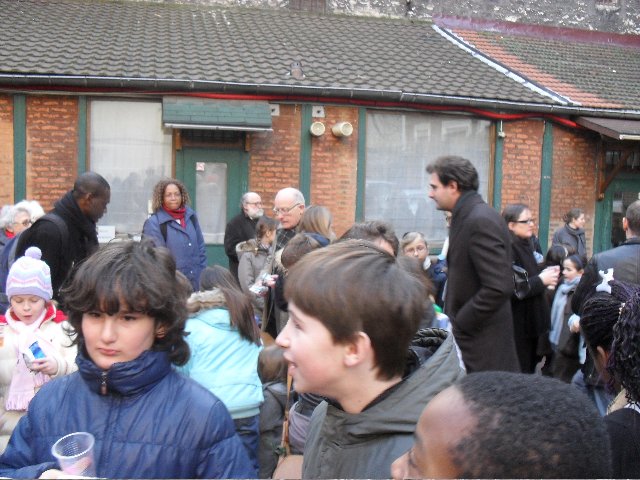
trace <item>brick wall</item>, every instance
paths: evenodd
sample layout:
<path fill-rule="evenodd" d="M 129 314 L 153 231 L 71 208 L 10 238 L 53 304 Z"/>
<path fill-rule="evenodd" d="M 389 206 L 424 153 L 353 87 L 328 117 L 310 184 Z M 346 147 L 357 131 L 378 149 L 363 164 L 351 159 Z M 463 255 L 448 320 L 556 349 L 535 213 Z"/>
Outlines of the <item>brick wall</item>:
<path fill-rule="evenodd" d="M 553 134 L 553 152 L 554 162 L 552 176 L 552 189 L 549 245 L 554 231 L 563 225 L 562 216 L 572 208 L 582 208 L 585 212 L 586 222 L 585 229 L 588 252 L 590 256 L 593 237 L 596 199 L 596 179 L 595 175 L 597 162 L 597 137 L 589 133 L 578 132 L 554 125 Z"/>
<path fill-rule="evenodd" d="M 2 187 L 0 190 L 0 205 L 10 204 L 14 204 L 14 199 L 13 150 L 13 104 L 11 96 L 7 95 L 0 95 L 0 177 L 2 180 Z"/>
<path fill-rule="evenodd" d="M 345 232 L 353 223 L 355 219 L 357 172 L 358 120 L 358 109 L 350 107 L 325 106 L 325 119 L 313 119 L 324 122 L 326 129 L 325 134 L 319 137 L 312 137 L 312 152 L 311 195 L 310 203 L 326 206 L 332 212 L 334 219 L 334 230 L 338 236 Z M 336 137 L 331 132 L 331 127 L 337 123 L 344 121 L 350 122 L 355 130 L 350 137 Z"/>
<path fill-rule="evenodd" d="M 311 137 L 311 198 L 306 198 L 307 204 L 323 205 L 330 209 L 334 217 L 334 228 L 338 236 L 351 226 L 355 219 L 358 129 L 358 109 L 351 107 L 325 106 L 325 117 L 313 119 L 325 123 L 326 131 L 322 137 Z M 273 200 L 278 190 L 288 186 L 299 188 L 300 162 L 301 106 L 280 104 L 280 116 L 272 116 L 273 132 L 253 133 L 251 139 L 251 152 L 249 180 L 249 189 L 257 192 L 262 196 L 266 209 L 270 210 L 273 206 Z M 331 132 L 331 126 L 341 121 L 348 121 L 354 126 L 354 134 L 349 137 L 337 138 Z"/>
<path fill-rule="evenodd" d="M 502 205 L 513 203 L 523 203 L 529 206 L 534 217 L 539 218 L 538 210 L 540 194 L 540 180 L 544 123 L 538 120 L 523 121 L 504 123 L 503 128 L 506 135 L 504 142 L 503 171 Z"/>
<path fill-rule="evenodd" d="M 300 113 L 301 105 L 279 105 L 280 114 L 272 117 L 273 132 L 252 133 L 251 138 L 250 165 L 249 170 L 249 189 L 260 194 L 269 215 L 274 216 L 270 213 L 275 195 L 281 188 L 288 187 L 299 188 L 300 140 L 301 117 Z"/>
<path fill-rule="evenodd" d="M 77 99 L 73 97 L 59 96 L 28 96 L 27 101 L 27 198 L 32 199 L 37 199 L 46 211 L 52 207 L 54 202 L 58 199 L 72 186 L 77 174 L 78 105 Z"/>

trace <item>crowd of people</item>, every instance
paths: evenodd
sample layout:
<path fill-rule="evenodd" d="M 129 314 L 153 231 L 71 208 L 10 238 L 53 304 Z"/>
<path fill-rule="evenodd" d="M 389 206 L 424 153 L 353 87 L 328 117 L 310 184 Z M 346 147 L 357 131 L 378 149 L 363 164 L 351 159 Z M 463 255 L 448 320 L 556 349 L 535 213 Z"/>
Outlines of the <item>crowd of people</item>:
<path fill-rule="evenodd" d="M 640 200 L 628 206 L 623 224 L 628 240 L 623 245 L 587 258 L 584 211 L 571 208 L 547 252 L 541 251 L 530 206 L 510 203 L 499 213 L 481 198 L 476 167 L 463 157 L 445 156 L 428 165 L 428 195 L 445 214 L 449 234 L 439 255 L 431 255 L 428 232 L 407 232 L 399 239 L 388 219 L 357 222 L 337 237 L 331 212 L 323 205 L 308 205 L 302 192 L 290 186 L 279 190 L 273 201 L 273 217 L 266 215 L 258 192 L 244 193 L 238 214 L 227 223 L 224 244 L 230 268 L 207 264 L 204 237 L 184 183 L 176 179 L 159 180 L 152 194 L 153 212 L 142 227 L 142 240 L 97 245 L 96 226 L 111 199 L 109 183 L 96 172 L 83 173 L 48 214 L 27 201 L 2 210 L 0 276 L 5 313 L 0 322 L 0 477 L 65 478 L 50 449 L 58 438 L 82 430 L 95 436 L 94 458 L 97 477 L 122 478 L 617 478 L 640 476 Z"/>

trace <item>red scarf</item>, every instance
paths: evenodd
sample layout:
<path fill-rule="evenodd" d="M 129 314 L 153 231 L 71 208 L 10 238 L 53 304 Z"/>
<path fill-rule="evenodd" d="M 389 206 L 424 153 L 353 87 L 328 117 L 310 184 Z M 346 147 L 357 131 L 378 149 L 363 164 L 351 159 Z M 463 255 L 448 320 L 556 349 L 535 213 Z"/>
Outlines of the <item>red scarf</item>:
<path fill-rule="evenodd" d="M 174 210 L 170 210 L 166 208 L 167 207 L 163 205 L 163 209 L 173 218 L 176 220 L 179 220 L 181 227 L 184 228 L 186 227 L 185 216 L 186 208 L 184 207 Z"/>

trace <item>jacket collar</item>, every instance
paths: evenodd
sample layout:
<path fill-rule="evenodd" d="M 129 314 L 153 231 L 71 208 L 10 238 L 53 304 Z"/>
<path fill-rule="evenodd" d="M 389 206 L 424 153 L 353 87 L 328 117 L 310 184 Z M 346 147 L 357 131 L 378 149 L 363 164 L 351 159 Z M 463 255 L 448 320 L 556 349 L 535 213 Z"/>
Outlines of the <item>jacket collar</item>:
<path fill-rule="evenodd" d="M 88 356 L 83 345 L 79 346 L 76 361 L 81 376 L 91 390 L 100 394 L 103 377 L 106 373 L 107 392 L 111 395 L 130 396 L 141 395 L 152 388 L 170 372 L 172 367 L 167 352 L 147 350 L 134 360 L 128 362 L 116 363 L 108 370 L 104 371 L 97 367 Z"/>

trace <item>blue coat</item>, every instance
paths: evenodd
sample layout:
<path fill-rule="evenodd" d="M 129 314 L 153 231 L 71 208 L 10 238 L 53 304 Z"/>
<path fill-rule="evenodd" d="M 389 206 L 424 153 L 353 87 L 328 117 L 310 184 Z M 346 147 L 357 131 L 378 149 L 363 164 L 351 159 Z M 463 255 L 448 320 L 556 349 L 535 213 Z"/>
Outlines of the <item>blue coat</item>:
<path fill-rule="evenodd" d="M 225 407 L 216 397 L 196 383 L 173 370 L 166 352 L 146 351 L 133 361 L 115 364 L 105 373 L 80 352 L 76 361 L 80 371 L 45 384 L 31 402 L 28 412 L 19 422 L 0 461 L 0 477 L 38 478 L 44 470 L 57 467 L 50 448 L 57 439 L 71 432 L 84 431 L 92 433 L 96 440 L 94 448 L 97 476 L 104 478 L 248 478 L 256 475 Z M 99 394 L 102 374 L 106 374 L 107 395 Z"/>
<path fill-rule="evenodd" d="M 186 227 L 182 228 L 179 223 L 162 208 L 158 210 L 148 218 L 143 227 L 143 236 L 152 238 L 157 246 L 167 247 L 175 258 L 178 270 L 184 274 L 190 281 L 194 290 L 199 290 L 199 281 L 200 273 L 207 267 L 207 261 L 204 238 L 195 212 L 191 207 L 186 207 L 185 217 Z M 167 223 L 166 236 L 166 243 L 160 227 L 162 223 Z"/>
<path fill-rule="evenodd" d="M 191 357 L 182 371 L 208 389 L 223 401 L 233 418 L 245 418 L 259 414 L 259 408 L 263 401 L 262 384 L 258 375 L 258 357 L 262 347 L 243 338 L 235 327 L 230 324 L 229 311 L 225 308 L 213 308 L 198 312 L 195 316 L 189 318 L 184 329 L 190 333 L 186 338 L 191 350 Z"/>

